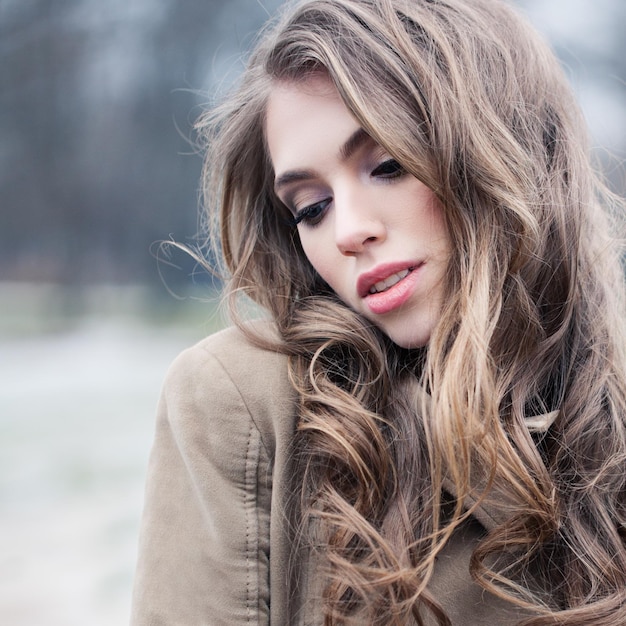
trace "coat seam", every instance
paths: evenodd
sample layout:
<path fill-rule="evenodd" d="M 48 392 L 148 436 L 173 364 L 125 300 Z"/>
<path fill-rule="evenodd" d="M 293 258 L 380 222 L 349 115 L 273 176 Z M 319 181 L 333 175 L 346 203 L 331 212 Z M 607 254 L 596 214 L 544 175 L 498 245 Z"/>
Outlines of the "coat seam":
<path fill-rule="evenodd" d="M 258 519 L 254 519 L 257 512 L 258 485 L 256 484 L 261 444 L 265 449 L 265 442 L 251 410 L 237 383 L 233 378 L 229 370 L 216 353 L 207 350 L 206 354 L 219 364 L 222 371 L 228 378 L 246 410 L 249 420 L 245 457 L 244 480 L 244 501 L 245 529 L 246 589 L 246 622 L 257 624 L 260 608 L 259 604 L 258 569 L 256 571 L 256 580 L 253 580 L 253 569 L 258 566 L 258 553 L 259 547 L 258 540 Z M 256 448 L 254 444 L 255 432 L 258 438 Z"/>
<path fill-rule="evenodd" d="M 246 577 L 247 623 L 257 623 L 259 607 L 259 590 L 258 569 L 258 521 L 254 515 L 258 511 L 257 502 L 258 491 L 256 481 L 258 471 L 259 453 L 259 446 L 254 444 L 254 432 L 258 433 L 252 420 L 248 428 L 248 438 L 246 447 L 245 486 L 244 504 L 246 513 Z"/>

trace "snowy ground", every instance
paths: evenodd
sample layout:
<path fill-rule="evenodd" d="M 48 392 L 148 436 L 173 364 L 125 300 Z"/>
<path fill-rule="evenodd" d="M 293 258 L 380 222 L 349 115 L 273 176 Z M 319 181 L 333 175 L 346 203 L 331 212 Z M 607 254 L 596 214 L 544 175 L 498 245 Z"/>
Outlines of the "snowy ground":
<path fill-rule="evenodd" d="M 155 407 L 164 373 L 175 354 L 204 335 L 206 330 L 148 326 L 136 321 L 91 321 L 65 331 L 52 334 L 0 337 L 0 623 L 15 626 L 119 626 L 128 623 L 131 590 L 146 464 L 151 443 Z"/>

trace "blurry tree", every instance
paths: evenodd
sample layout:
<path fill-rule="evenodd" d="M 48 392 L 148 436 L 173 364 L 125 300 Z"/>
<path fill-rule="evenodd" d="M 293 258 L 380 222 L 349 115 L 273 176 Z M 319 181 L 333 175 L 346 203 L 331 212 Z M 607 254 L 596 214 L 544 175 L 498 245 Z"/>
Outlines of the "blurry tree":
<path fill-rule="evenodd" d="M 228 65 L 236 65 L 240 50 L 278 2 L 257 3 L 244 0 L 199 0 L 180 2 L 169 0 L 0 0 L 0 280 L 51 281 L 69 283 L 156 281 L 157 273 L 149 248 L 153 242 L 173 236 L 182 241 L 196 232 L 200 158 L 193 153 L 191 124 Z"/>
<path fill-rule="evenodd" d="M 276 8 L 280 0 L 59 0 L 0 0 L 0 280 L 47 281 L 76 284 L 108 281 L 158 283 L 156 263 L 150 252 L 151 243 L 171 236 L 182 242 L 195 234 L 201 160 L 189 142 L 193 122 L 220 82 L 238 73 L 240 51 L 247 48 L 256 29 Z M 602 93 L 612 94 L 611 129 L 625 129 L 626 119 L 623 103 L 626 68 L 626 4 L 618 0 L 517 0 L 541 27 L 543 21 L 561 56 L 579 78 L 587 87 L 582 99 Z M 624 151 L 624 132 L 611 131 L 612 149 Z M 186 281 L 192 265 L 169 276 L 168 280 Z M 574 31 L 556 27 L 577 17 L 580 23 Z"/>

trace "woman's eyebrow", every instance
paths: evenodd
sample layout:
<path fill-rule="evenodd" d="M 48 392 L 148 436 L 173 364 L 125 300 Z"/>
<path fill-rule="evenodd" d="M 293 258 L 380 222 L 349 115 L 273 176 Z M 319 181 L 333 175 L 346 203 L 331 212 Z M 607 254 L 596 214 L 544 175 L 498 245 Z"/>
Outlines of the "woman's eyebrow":
<path fill-rule="evenodd" d="M 369 134 L 363 128 L 359 127 L 342 145 L 339 150 L 339 159 L 343 162 L 347 160 L 365 143 L 372 140 Z M 301 170 L 290 170 L 277 177 L 274 184 L 274 188 L 276 192 L 293 182 L 297 182 L 314 178 L 315 174 L 309 170 L 303 169 Z"/>
<path fill-rule="evenodd" d="M 314 179 L 315 175 L 311 170 L 302 170 L 290 170 L 276 178 L 274 185 L 275 192 L 277 193 L 284 187 L 294 182 L 297 182 Z"/>
<path fill-rule="evenodd" d="M 369 134 L 361 127 L 354 132 L 340 148 L 339 155 L 341 161 L 346 161 L 365 143 L 372 140 Z"/>

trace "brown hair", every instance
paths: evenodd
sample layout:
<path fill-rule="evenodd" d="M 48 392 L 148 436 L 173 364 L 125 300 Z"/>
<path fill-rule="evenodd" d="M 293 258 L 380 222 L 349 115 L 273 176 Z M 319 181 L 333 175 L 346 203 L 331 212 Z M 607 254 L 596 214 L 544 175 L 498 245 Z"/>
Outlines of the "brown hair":
<path fill-rule="evenodd" d="M 476 547 L 470 573 L 484 587 L 537 613 L 524 624 L 615 624 L 626 620 L 626 376 L 622 330 L 624 285 L 617 247 L 610 239 L 608 223 L 621 204 L 606 191 L 590 164 L 583 121 L 556 59 L 525 21 L 500 0 L 305 0 L 289 7 L 261 36 L 236 92 L 198 122 L 206 141 L 205 184 L 209 226 L 230 275 L 229 294 L 245 294 L 270 312 L 282 340 L 278 348 L 290 354 L 290 377 L 301 398 L 300 426 L 294 446 L 300 463 L 303 527 L 313 522 L 328 565 L 325 606 L 327 623 L 420 624 L 428 610 L 444 625 L 448 619 L 426 588 L 439 550 L 472 510 L 464 511 L 464 501 L 504 495 L 513 503 L 511 515 Z M 299 81 L 320 70 L 328 75 L 359 124 L 412 174 L 429 186 L 442 202 L 453 249 L 441 318 L 425 350 L 404 352 L 341 303 L 312 270 L 273 190 L 273 175 L 264 140 L 265 102 L 275 81 Z M 444 482 L 457 494 L 451 510 L 444 515 L 441 494 Z M 554 417 L 540 433 L 532 427 L 535 416 L 550 413 Z M 417 379 L 430 395 L 418 401 L 412 391 Z"/>

